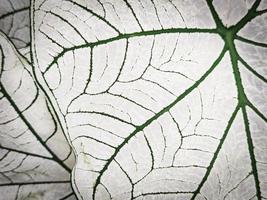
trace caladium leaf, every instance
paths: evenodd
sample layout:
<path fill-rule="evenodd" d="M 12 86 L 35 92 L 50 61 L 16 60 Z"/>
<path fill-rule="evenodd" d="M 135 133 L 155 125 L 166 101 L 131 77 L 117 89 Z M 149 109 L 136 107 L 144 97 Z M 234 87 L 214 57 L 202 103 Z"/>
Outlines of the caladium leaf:
<path fill-rule="evenodd" d="M 29 46 L 30 42 L 30 15 L 29 17 L 30 11 L 30 0 L 1 0 L 0 13 L 0 30 L 7 34 L 16 46 L 18 48 Z"/>
<path fill-rule="evenodd" d="M 77 161 L 73 174 L 73 184 L 80 199 L 260 199 L 267 198 L 266 173 L 266 124 L 266 48 L 266 3 L 257 0 L 242 4 L 229 1 L 230 6 L 219 1 L 174 1 L 152 0 L 144 1 L 126 0 L 122 1 L 104 0 L 79 1 L 75 0 L 35 0 L 32 4 L 32 51 L 38 81 L 43 85 L 77 154 Z"/>
<path fill-rule="evenodd" d="M 56 115 L 44 93 L 34 80 L 34 75 L 31 67 L 26 59 L 18 53 L 14 46 L 3 33 L 0 33 L 0 58 L 1 62 L 0 81 L 0 90 L 1 94 L 0 105 L 0 189 L 1 196 L 0 199 L 71 199 L 75 198 L 70 183 L 70 173 L 74 160 L 73 154 L 58 122 Z"/>

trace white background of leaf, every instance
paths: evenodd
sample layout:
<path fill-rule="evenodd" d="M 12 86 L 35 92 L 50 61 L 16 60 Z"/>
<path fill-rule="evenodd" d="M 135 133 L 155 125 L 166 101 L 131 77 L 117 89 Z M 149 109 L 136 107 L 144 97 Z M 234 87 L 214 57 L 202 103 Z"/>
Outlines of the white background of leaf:
<path fill-rule="evenodd" d="M 219 55 L 223 47 L 223 41 L 219 35 L 207 33 L 162 33 L 155 35 L 132 37 L 111 41 L 106 44 L 100 42 L 116 37 L 118 33 L 126 35 L 135 32 L 176 28 L 187 28 L 212 29 L 216 26 L 205 1 L 127 1 L 75 1 L 48 1 L 32 1 L 32 57 L 38 82 L 46 92 L 65 134 L 76 152 L 77 160 L 72 176 L 74 189 L 79 199 L 132 199 L 190 199 L 201 185 L 200 191 L 192 198 L 201 199 L 257 199 L 266 198 L 266 127 L 266 78 L 266 14 L 259 16 L 245 26 L 238 34 L 252 42 L 235 41 L 238 52 L 253 70 L 249 70 L 242 62 L 238 64 L 247 97 L 254 106 L 254 111 L 246 105 L 249 123 L 244 123 L 244 113 L 239 110 L 237 114 L 234 109 L 238 103 L 236 88 L 229 52 L 225 54 L 216 69 L 197 87 L 176 104 L 167 112 L 159 117 L 126 143 L 108 166 L 100 180 L 101 184 L 95 185 L 98 175 L 114 152 L 127 136 L 150 118 L 172 102 L 188 88 L 195 84 L 210 67 Z M 225 26 L 229 27 L 237 23 L 248 11 L 254 1 L 219 1 L 213 1 L 214 7 Z M 248 149 L 247 132 L 251 133 L 257 166 L 257 174 L 251 168 L 251 153 Z M 218 156 L 202 186 L 203 178 L 217 148 Z M 220 149 L 218 149 L 231 115 L 235 118 Z M 257 10 L 266 10 L 266 1 L 262 1 Z M 260 180 L 257 187 L 255 175 Z M 249 131 L 245 130 L 245 125 L 249 127 Z M 67 52 L 61 53 L 64 47 Z"/>

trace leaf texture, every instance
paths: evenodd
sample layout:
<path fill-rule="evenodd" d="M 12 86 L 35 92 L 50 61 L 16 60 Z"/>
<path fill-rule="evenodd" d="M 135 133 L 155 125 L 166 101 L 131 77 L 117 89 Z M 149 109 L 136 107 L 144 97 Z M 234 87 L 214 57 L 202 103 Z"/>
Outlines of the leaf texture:
<path fill-rule="evenodd" d="M 0 33 L 0 57 L 1 63 L 0 82 L 0 90 L 1 94 L 0 105 L 0 134 L 0 191 L 1 195 L 0 199 L 6 200 L 19 199 L 75 199 L 70 182 L 70 172 L 74 162 L 74 156 L 64 135 L 54 112 L 44 93 L 35 81 L 32 68 L 24 57 L 18 53 L 14 46 L 3 33 Z"/>
<path fill-rule="evenodd" d="M 266 1 L 223 1 L 133 0 L 84 0 L 33 0 L 31 10 L 32 42 L 31 51 L 37 80 L 43 87 L 65 133 L 74 148 L 77 160 L 73 172 L 72 184 L 79 199 L 245 199 L 267 199 L 266 170 L 266 93 Z M 21 109 L 30 104 L 26 101 L 20 104 L 16 103 Z"/>
<path fill-rule="evenodd" d="M 17 48 L 22 48 L 30 45 L 30 15 L 29 17 L 30 11 L 30 0 L 1 0 L 0 13 L 0 30 L 4 32 L 13 42 Z"/>

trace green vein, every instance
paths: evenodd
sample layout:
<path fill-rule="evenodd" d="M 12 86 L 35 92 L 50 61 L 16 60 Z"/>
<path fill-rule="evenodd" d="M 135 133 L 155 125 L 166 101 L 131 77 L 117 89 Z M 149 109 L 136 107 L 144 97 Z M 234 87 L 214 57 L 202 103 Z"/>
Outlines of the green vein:
<path fill-rule="evenodd" d="M 260 74 L 249 65 L 239 54 L 238 56 L 238 60 L 251 72 L 257 77 L 264 82 L 267 83 L 267 79 L 263 76 Z"/>
<path fill-rule="evenodd" d="M 226 51 L 226 47 L 224 45 L 224 47 L 217 59 L 214 62 L 211 66 L 201 78 L 195 82 L 192 86 L 187 89 L 170 104 L 157 113 L 143 124 L 139 126 L 122 142 L 115 150 L 114 154 L 110 157 L 105 165 L 100 172 L 99 175 L 96 180 L 95 184 L 93 188 L 93 197 L 92 195 L 93 200 L 95 199 L 96 190 L 98 185 L 100 184 L 101 178 L 105 171 L 106 171 L 113 160 L 124 146 L 124 145 L 128 143 L 132 137 L 133 137 L 139 132 L 143 130 L 154 121 L 167 112 L 180 101 L 193 91 L 194 89 L 198 87 L 199 84 L 203 82 L 206 78 L 216 67 L 220 62 L 224 56 Z"/>
<path fill-rule="evenodd" d="M 257 162 L 255 157 L 253 141 L 251 135 L 249 124 L 249 122 L 245 105 L 243 107 L 242 105 L 242 110 L 245 127 L 245 128 L 247 139 L 248 148 L 251 161 L 252 171 L 254 178 L 256 190 L 256 195 L 259 200 L 261 199 L 261 193 L 259 180 L 257 168 L 256 162 Z"/>
<path fill-rule="evenodd" d="M 51 68 L 53 64 L 57 63 L 58 59 L 62 57 L 66 52 L 75 50 L 83 48 L 92 48 L 99 45 L 107 44 L 111 42 L 123 39 L 129 39 L 129 38 L 145 36 L 156 35 L 168 33 L 209 33 L 213 34 L 217 33 L 217 30 L 215 29 L 208 29 L 188 28 L 171 28 L 169 29 L 152 30 L 148 31 L 140 32 L 135 32 L 131 33 L 121 34 L 117 36 L 102 40 L 97 41 L 95 42 L 87 43 L 80 45 L 75 46 L 68 48 L 64 48 L 64 50 L 59 53 L 53 60 L 48 66 L 45 71 L 47 71 Z"/>
<path fill-rule="evenodd" d="M 205 174 L 200 183 L 198 187 L 193 194 L 193 197 L 192 195 L 191 200 L 194 200 L 199 193 L 204 184 L 207 180 L 208 176 L 209 176 L 212 169 L 220 151 L 222 148 L 222 146 L 227 136 L 237 114 L 240 108 L 239 105 L 237 105 L 229 120 L 225 130 L 221 139 L 220 140 L 219 144 L 210 163 Z"/>
<path fill-rule="evenodd" d="M 267 9 L 263 9 L 265 10 L 256 11 L 257 16 L 267 13 Z"/>
<path fill-rule="evenodd" d="M 131 11 L 131 12 L 139 26 L 141 30 L 141 31 L 145 31 L 144 30 L 136 15 L 132 7 L 128 1 L 126 0 L 124 0 L 124 1 L 127 6 Z"/>
<path fill-rule="evenodd" d="M 267 119 L 264 115 L 264 114 L 259 111 L 251 102 L 247 102 L 249 103 L 247 104 L 260 118 L 266 122 L 264 123 L 267 123 Z"/>
<path fill-rule="evenodd" d="M 168 192 L 157 192 L 143 193 L 137 196 L 133 197 L 133 199 L 136 199 L 142 196 L 148 196 L 163 195 L 182 194 L 191 194 L 194 192 L 190 191 L 173 191 Z"/>
<path fill-rule="evenodd" d="M 75 194 L 72 192 L 70 193 L 59 199 L 59 200 L 63 200 L 67 199 L 72 196 Z M 71 199 L 72 198 L 70 198 L 70 199 Z"/>
<path fill-rule="evenodd" d="M 224 26 L 219 16 L 214 7 L 212 3 L 212 0 L 206 0 L 206 2 L 208 6 L 214 20 L 217 28 L 220 29 L 224 28 Z"/>
<path fill-rule="evenodd" d="M 114 116 L 110 114 L 103 112 L 94 111 L 90 111 L 78 110 L 80 111 L 75 111 L 69 112 L 67 113 L 78 114 L 95 114 L 105 116 L 111 118 L 115 120 L 117 120 L 124 123 L 135 127 L 135 125 L 130 122 L 127 121 L 120 118 L 116 116 Z"/>
<path fill-rule="evenodd" d="M 239 57 L 234 44 L 233 39 L 233 33 L 230 29 L 230 31 L 226 33 L 226 45 L 227 45 L 229 49 L 232 66 L 234 77 L 237 89 L 238 99 L 240 106 L 245 105 L 246 105 L 247 101 L 247 99 L 242 82 L 240 73 L 238 65 L 238 59 Z"/>
<path fill-rule="evenodd" d="M 248 11 L 246 15 L 235 25 L 233 27 L 235 33 L 236 33 L 240 30 L 249 22 L 253 19 L 261 14 L 262 13 L 257 13 L 256 11 L 261 1 L 262 0 L 256 0 L 252 6 Z"/>
<path fill-rule="evenodd" d="M 251 44 L 257 46 L 267 48 L 267 44 L 259 42 L 258 42 L 251 40 L 248 39 L 237 35 L 236 34 L 235 39 L 236 39 L 245 43 Z"/>
<path fill-rule="evenodd" d="M 0 145 L 0 148 L 3 149 L 7 150 L 8 151 L 12 151 L 17 153 L 24 154 L 29 156 L 38 157 L 44 159 L 53 160 L 53 158 L 51 157 L 49 157 L 33 153 L 20 150 L 11 148 L 9 147 L 7 147 Z"/>
<path fill-rule="evenodd" d="M 27 7 L 22 8 L 12 11 L 13 12 L 9 12 L 0 16 L 0 19 L 6 18 L 7 17 L 18 13 L 21 12 L 28 10 L 29 10 L 29 6 Z"/>
<path fill-rule="evenodd" d="M 24 185 L 31 185 L 46 184 L 64 184 L 68 183 L 69 185 L 69 181 L 38 181 L 34 182 L 18 182 L 6 183 L 0 184 L 0 188 L 2 186 L 14 186 L 21 185 L 19 186 Z"/>
<path fill-rule="evenodd" d="M 244 120 L 245 130 L 247 139 L 249 154 L 250 155 L 252 171 L 254 178 L 255 181 L 256 195 L 259 200 L 261 199 L 261 194 L 258 175 L 256 163 L 256 158 L 255 158 L 253 142 L 251 136 L 247 114 L 245 106 L 247 106 L 248 102 L 242 82 L 241 76 L 238 65 L 238 60 L 240 57 L 237 51 L 233 39 L 234 41 L 234 34 L 236 34 L 236 30 L 238 30 L 243 27 L 246 23 L 252 19 L 253 19 L 255 10 L 256 10 L 258 5 L 259 5 L 259 1 L 256 1 L 248 12 L 246 16 L 243 18 L 233 27 L 229 33 L 226 38 L 226 42 L 228 46 L 230 54 L 233 72 L 237 88 L 239 106 L 242 108 L 242 112 Z"/>

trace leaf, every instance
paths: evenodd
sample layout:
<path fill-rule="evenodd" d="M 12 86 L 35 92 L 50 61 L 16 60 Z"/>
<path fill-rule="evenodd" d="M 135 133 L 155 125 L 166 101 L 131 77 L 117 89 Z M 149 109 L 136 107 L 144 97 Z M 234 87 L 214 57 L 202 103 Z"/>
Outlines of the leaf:
<path fill-rule="evenodd" d="M 266 62 L 266 19 L 266 8 L 259 0 L 236 7 L 240 3 L 229 1 L 230 6 L 219 1 L 164 1 L 160 0 L 140 1 L 76 1 L 72 0 L 58 1 L 48 0 L 44 1 L 36 0 L 32 2 L 32 52 L 38 81 L 43 85 L 77 154 L 77 161 L 73 174 L 73 186 L 80 199 L 251 199 L 267 199 L 266 176 L 266 123 Z"/>
<path fill-rule="evenodd" d="M 30 21 L 29 23 L 30 17 L 29 18 L 30 8 L 30 0 L 1 0 L 0 15 L 0 30 L 7 34 L 9 38 L 13 41 L 17 48 L 22 48 L 28 46 L 29 46 L 30 42 Z"/>
<path fill-rule="evenodd" d="M 0 58 L 1 62 L 0 83 L 1 98 L 0 101 L 0 125 L 1 129 L 0 140 L 0 185 L 1 199 L 73 199 L 74 197 L 70 183 L 70 172 L 73 165 L 74 157 L 57 119 L 56 114 L 53 110 L 50 103 L 42 90 L 34 80 L 34 75 L 31 67 L 26 59 L 18 53 L 14 46 L 3 33 L 0 33 Z"/>

